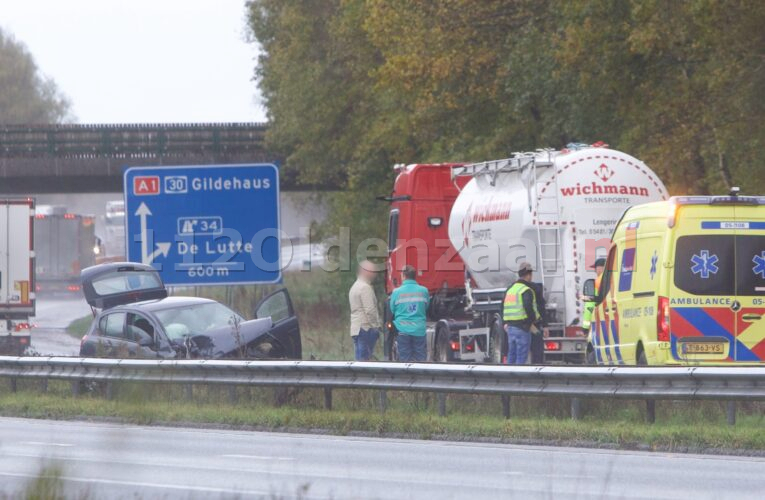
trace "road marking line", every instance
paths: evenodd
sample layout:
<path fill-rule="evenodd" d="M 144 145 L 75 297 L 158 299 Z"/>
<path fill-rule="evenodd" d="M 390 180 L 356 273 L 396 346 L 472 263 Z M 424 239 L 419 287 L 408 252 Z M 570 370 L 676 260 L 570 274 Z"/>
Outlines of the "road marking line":
<path fill-rule="evenodd" d="M 72 476 L 47 476 L 38 474 L 20 473 L 0 472 L 0 476 L 10 477 L 29 478 L 58 479 L 65 481 L 89 484 L 98 484 L 118 486 L 132 486 L 146 488 L 154 488 L 211 493 L 239 494 L 263 496 L 271 494 L 273 492 L 257 490 L 241 490 L 233 488 L 221 488 L 172 484 L 129 481 L 80 477 Z"/>
<path fill-rule="evenodd" d="M 260 456 L 261 455 L 235 454 L 224 454 L 219 457 L 226 458 L 248 459 L 261 460 L 288 461 L 294 461 L 296 458 L 288 457 Z"/>
<path fill-rule="evenodd" d="M 73 447 L 73 444 L 63 443 L 46 442 L 34 441 L 23 441 L 19 443 L 23 445 L 39 446 L 43 446 L 64 447 Z"/>
<path fill-rule="evenodd" d="M 503 475 L 514 476 L 544 477 L 548 477 L 558 479 L 595 479 L 599 476 L 590 475 L 568 474 L 563 474 L 551 472 L 550 473 L 538 472 L 510 471 L 501 472 Z"/>
<path fill-rule="evenodd" d="M 250 468 L 225 466 L 219 467 L 213 467 L 196 465 L 153 462 L 140 462 L 103 458 L 91 458 L 64 456 L 58 456 L 53 457 L 56 461 L 67 462 L 71 461 L 76 462 L 107 463 L 139 466 L 179 468 L 187 471 L 191 469 L 209 471 L 239 472 L 251 474 L 262 474 L 268 476 L 278 476 L 314 479 L 344 480 L 348 479 L 347 473 L 322 473 L 310 471 L 276 470 L 265 468 Z M 435 480 L 417 477 L 403 477 L 399 479 L 407 484 L 414 484 L 444 487 L 456 487 L 463 486 L 464 482 L 457 481 Z M 40 460 L 43 456 L 10 452 L 3 454 L 0 458 L 19 457 Z M 503 491 L 504 486 L 483 484 L 479 488 Z M 381 482 L 390 481 L 387 479 L 369 477 L 366 481 Z M 0 477 L 5 473 L 0 472 Z"/>

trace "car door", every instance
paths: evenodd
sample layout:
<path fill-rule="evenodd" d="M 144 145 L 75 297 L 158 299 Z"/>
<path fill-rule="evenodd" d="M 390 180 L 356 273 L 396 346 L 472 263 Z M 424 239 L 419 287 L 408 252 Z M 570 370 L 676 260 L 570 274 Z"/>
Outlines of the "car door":
<path fill-rule="evenodd" d="M 129 349 L 125 339 L 126 312 L 113 312 L 103 315 L 99 321 L 99 329 L 98 344 L 96 347 L 96 355 L 106 357 L 126 357 Z"/>
<path fill-rule="evenodd" d="M 255 317 L 259 319 L 270 317 L 272 322 L 268 340 L 259 343 L 257 347 L 259 353 L 250 353 L 259 357 L 297 359 L 302 359 L 302 345 L 298 319 L 296 315 L 287 289 L 282 289 L 263 298 L 255 308 Z"/>
<path fill-rule="evenodd" d="M 138 312 L 129 312 L 126 320 L 127 326 L 126 335 L 130 356 L 145 358 L 171 358 L 175 356 L 175 352 L 171 347 L 161 328 L 158 327 L 156 322 L 148 316 Z"/>

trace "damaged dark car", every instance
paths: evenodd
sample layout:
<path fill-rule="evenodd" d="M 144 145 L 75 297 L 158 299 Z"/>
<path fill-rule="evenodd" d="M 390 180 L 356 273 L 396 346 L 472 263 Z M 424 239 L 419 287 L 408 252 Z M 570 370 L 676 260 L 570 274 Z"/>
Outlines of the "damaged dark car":
<path fill-rule="evenodd" d="M 172 359 L 197 358 L 288 359 L 302 359 L 302 349 L 299 325 L 287 290 L 283 289 L 268 295 L 256 306 L 253 320 L 248 320 L 224 305 L 209 299 L 194 297 L 170 297 L 157 271 L 150 266 L 133 263 L 111 263 L 86 268 L 81 272 L 82 289 L 86 299 L 95 312 L 93 323 L 81 341 L 80 356 L 127 357 Z"/>

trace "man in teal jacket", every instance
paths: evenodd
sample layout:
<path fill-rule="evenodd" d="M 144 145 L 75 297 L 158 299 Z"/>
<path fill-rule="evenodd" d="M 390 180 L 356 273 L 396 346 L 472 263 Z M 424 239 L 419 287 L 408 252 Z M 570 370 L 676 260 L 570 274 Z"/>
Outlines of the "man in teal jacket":
<path fill-rule="evenodd" d="M 399 360 L 404 362 L 419 361 L 426 361 L 427 356 L 426 335 L 426 315 L 430 298 L 427 289 L 416 282 L 416 271 L 412 266 L 406 265 L 402 272 L 402 284 L 392 292 L 390 299 L 390 306 L 394 325 L 398 333 L 397 341 Z"/>

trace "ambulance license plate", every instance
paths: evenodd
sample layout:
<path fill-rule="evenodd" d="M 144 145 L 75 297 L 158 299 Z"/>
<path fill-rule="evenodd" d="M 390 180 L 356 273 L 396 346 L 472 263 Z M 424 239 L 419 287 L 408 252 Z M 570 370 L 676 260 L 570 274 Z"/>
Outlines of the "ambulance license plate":
<path fill-rule="evenodd" d="M 706 343 L 696 342 L 690 343 L 682 343 L 682 352 L 685 354 L 724 354 L 724 343 L 718 343 L 708 342 Z"/>

